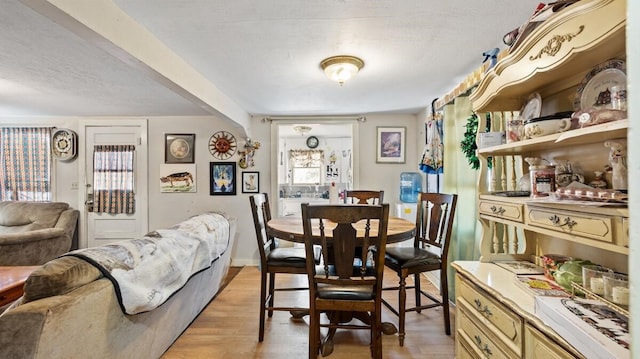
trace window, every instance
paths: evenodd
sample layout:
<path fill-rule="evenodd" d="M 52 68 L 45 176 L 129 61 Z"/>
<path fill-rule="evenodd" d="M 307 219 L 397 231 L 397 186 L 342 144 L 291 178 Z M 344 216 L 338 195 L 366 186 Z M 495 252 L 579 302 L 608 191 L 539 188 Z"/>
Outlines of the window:
<path fill-rule="evenodd" d="M 292 185 L 317 185 L 321 184 L 321 167 L 294 167 L 292 173 Z"/>
<path fill-rule="evenodd" d="M 290 166 L 292 174 L 292 180 L 291 184 L 316 184 L 314 185 L 322 184 L 322 178 L 321 171 L 324 161 L 324 152 L 321 150 L 290 150 L 289 152 Z"/>
<path fill-rule="evenodd" d="M 50 142 L 51 128 L 21 127 L 1 127 L 0 132 L 0 150 L 3 154 L 0 158 L 0 200 L 39 201 L 48 201 L 52 200 L 51 185 L 51 147 Z"/>
<path fill-rule="evenodd" d="M 94 172 L 93 176 L 94 200 L 93 212 L 101 212 L 113 214 L 117 214 L 122 213 L 131 214 L 135 213 L 134 172 L 135 146 L 131 145 L 96 145 L 94 148 Z"/>

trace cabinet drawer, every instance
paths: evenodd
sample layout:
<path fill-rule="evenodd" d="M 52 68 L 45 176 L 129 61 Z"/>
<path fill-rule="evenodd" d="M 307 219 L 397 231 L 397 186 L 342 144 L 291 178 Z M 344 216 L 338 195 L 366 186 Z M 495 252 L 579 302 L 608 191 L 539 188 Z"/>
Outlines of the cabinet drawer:
<path fill-rule="evenodd" d="M 523 206 L 522 204 L 485 200 L 480 200 L 479 205 L 479 209 L 480 213 L 492 216 L 506 219 L 523 223 Z"/>
<path fill-rule="evenodd" d="M 537 329 L 529 325 L 525 325 L 525 358 L 538 359 L 574 359 L 578 357 L 573 355 L 547 337 Z"/>
<path fill-rule="evenodd" d="M 589 238 L 606 242 L 613 242 L 612 224 L 613 220 L 611 217 L 598 215 L 589 213 L 569 212 L 558 210 L 533 207 L 528 207 L 527 219 L 529 225 L 550 229 L 562 233 Z"/>
<path fill-rule="evenodd" d="M 457 330 L 456 338 L 455 357 L 457 359 L 478 359 L 483 357 L 474 351 L 480 349 L 474 349 L 474 345 L 468 341 L 468 337 L 463 330 Z"/>
<path fill-rule="evenodd" d="M 629 247 L 629 218 L 623 218 L 622 221 L 622 232 L 620 244 L 624 247 Z"/>
<path fill-rule="evenodd" d="M 522 318 L 500 303 L 486 296 L 474 286 L 460 277 L 457 277 L 457 281 L 458 307 L 467 310 L 470 316 L 479 322 L 483 323 L 491 331 L 514 352 L 519 353 L 522 351 L 522 333 L 523 323 Z"/>
<path fill-rule="evenodd" d="M 461 344 L 469 352 L 471 352 L 476 355 L 471 355 L 471 357 L 489 358 L 508 358 L 521 357 L 519 353 L 510 353 L 506 351 L 498 344 L 500 340 L 497 340 L 491 336 L 491 332 L 482 326 L 478 326 L 474 323 L 474 319 L 471 319 L 466 307 L 464 308 L 457 307 L 461 309 L 459 312 L 460 316 L 460 328 L 457 332 L 457 334 L 460 338 Z"/>

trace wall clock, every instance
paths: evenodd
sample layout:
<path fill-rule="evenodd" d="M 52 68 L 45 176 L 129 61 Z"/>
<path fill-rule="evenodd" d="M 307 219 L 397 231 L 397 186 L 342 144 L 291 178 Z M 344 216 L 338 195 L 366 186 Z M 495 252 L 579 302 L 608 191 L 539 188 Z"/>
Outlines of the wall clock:
<path fill-rule="evenodd" d="M 52 134 L 52 154 L 56 159 L 64 161 L 73 159 L 76 155 L 76 150 L 77 136 L 75 132 L 71 130 L 67 129 L 55 129 Z"/>
<path fill-rule="evenodd" d="M 209 141 L 209 151 L 216 159 L 225 160 L 229 158 L 234 155 L 237 147 L 237 143 L 235 137 L 231 133 L 224 131 L 218 131 L 212 135 Z"/>
<path fill-rule="evenodd" d="M 311 136 L 307 138 L 306 143 L 307 146 L 312 149 L 318 147 L 319 143 L 319 142 L 318 138 L 314 136 Z"/>

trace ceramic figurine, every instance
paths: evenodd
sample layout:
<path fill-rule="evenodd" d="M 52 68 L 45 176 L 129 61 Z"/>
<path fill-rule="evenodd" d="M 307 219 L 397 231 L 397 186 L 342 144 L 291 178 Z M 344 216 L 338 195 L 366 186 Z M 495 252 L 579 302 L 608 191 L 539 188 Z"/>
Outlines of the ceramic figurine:
<path fill-rule="evenodd" d="M 488 61 L 489 60 L 490 61 L 486 71 L 487 72 L 496 65 L 497 61 L 497 56 L 499 52 L 499 48 L 494 48 L 492 49 L 482 53 L 482 55 L 486 57 L 484 58 L 483 63 Z"/>
<path fill-rule="evenodd" d="M 602 171 L 594 171 L 595 178 L 589 183 L 590 186 L 595 188 L 602 189 L 606 189 L 607 187 L 607 182 L 604 180 Z"/>
<path fill-rule="evenodd" d="M 610 165 L 612 169 L 612 188 L 616 190 L 627 191 L 627 151 L 626 140 L 622 139 L 618 139 L 616 140 L 604 141 L 604 146 L 610 149 L 609 156 Z"/>
<path fill-rule="evenodd" d="M 253 141 L 249 138 L 247 138 L 244 151 L 237 151 L 242 156 L 239 162 L 239 166 L 244 169 L 255 166 L 253 158 L 256 150 L 260 148 L 260 143 L 256 141 Z"/>

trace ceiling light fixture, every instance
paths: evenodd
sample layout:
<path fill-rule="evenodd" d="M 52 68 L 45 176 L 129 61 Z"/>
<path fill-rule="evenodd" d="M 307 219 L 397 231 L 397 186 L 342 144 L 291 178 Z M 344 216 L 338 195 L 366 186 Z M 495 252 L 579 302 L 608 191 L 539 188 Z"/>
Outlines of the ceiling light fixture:
<path fill-rule="evenodd" d="M 330 80 L 337 82 L 341 85 L 355 75 L 364 67 L 364 63 L 362 59 L 353 56 L 345 55 L 340 55 L 327 58 L 321 61 L 320 66 Z"/>
<path fill-rule="evenodd" d="M 293 129 L 297 132 L 302 136 L 303 136 L 310 131 L 311 131 L 312 128 L 308 126 L 294 126 Z"/>

